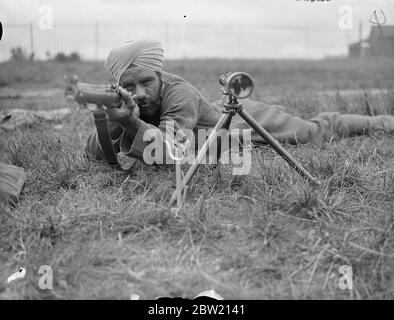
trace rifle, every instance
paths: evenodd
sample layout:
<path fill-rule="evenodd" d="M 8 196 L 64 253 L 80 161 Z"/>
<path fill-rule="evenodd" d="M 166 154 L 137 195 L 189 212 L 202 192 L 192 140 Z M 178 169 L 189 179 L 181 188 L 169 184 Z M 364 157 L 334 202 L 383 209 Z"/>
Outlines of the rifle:
<path fill-rule="evenodd" d="M 122 103 L 122 99 L 119 93 L 117 85 L 113 85 L 103 84 L 103 85 L 84 83 L 78 81 L 78 77 L 75 75 L 70 78 L 65 75 L 65 80 L 66 84 L 65 93 L 66 98 L 68 102 L 74 101 L 83 106 L 87 106 L 87 104 L 94 104 L 98 106 L 104 106 L 115 105 L 118 107 L 120 107 Z"/>
<path fill-rule="evenodd" d="M 101 85 L 79 82 L 78 78 L 75 74 L 72 78 L 65 76 L 65 80 L 66 84 L 65 91 L 66 100 L 69 102 L 75 101 L 80 105 L 87 107 L 88 104 L 94 104 L 97 106 L 93 108 L 88 107 L 89 110 L 93 111 L 94 121 L 96 128 L 99 142 L 102 148 L 103 153 L 107 161 L 110 165 L 119 166 L 119 161 L 113 146 L 108 126 L 108 116 L 106 112 L 107 109 L 112 107 L 117 108 L 121 106 L 123 101 L 116 85 Z"/>

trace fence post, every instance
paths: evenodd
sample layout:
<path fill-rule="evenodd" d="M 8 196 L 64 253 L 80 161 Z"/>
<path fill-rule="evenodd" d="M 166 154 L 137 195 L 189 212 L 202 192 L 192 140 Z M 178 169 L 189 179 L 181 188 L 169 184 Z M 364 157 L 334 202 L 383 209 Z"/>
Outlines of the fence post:
<path fill-rule="evenodd" d="M 186 30 L 187 24 L 186 26 L 187 20 L 185 19 L 183 19 L 182 34 L 182 58 L 180 59 L 185 59 L 187 55 L 186 52 Z"/>
<path fill-rule="evenodd" d="M 33 59 L 34 53 L 33 31 L 33 24 L 31 21 L 29 25 L 30 37 L 30 44 L 31 60 Z"/>
<path fill-rule="evenodd" d="M 238 23 L 237 31 L 237 40 L 238 54 L 238 58 L 243 58 L 243 51 L 242 34 L 242 28 L 241 23 Z"/>
<path fill-rule="evenodd" d="M 99 34 L 98 36 L 99 30 L 99 26 L 97 22 L 95 24 L 94 31 L 94 35 L 95 51 L 95 60 L 98 60 L 98 56 L 99 40 Z"/>
<path fill-rule="evenodd" d="M 168 46 L 169 39 L 169 26 L 168 19 L 165 24 L 165 43 L 168 48 L 169 44 Z"/>

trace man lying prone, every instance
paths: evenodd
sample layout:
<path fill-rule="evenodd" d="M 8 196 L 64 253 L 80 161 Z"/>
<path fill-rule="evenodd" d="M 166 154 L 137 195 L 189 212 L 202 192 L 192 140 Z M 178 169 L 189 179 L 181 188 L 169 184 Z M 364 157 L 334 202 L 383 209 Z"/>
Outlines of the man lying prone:
<path fill-rule="evenodd" d="M 179 131 L 186 130 L 196 132 L 196 130 L 213 128 L 222 114 L 222 100 L 218 100 L 211 103 L 191 84 L 179 76 L 163 71 L 164 52 L 160 43 L 156 41 L 144 39 L 124 42 L 112 49 L 105 63 L 107 68 L 117 80 L 124 103 L 120 108 L 113 108 L 108 110 L 108 118 L 111 124 L 110 133 L 115 151 L 140 160 L 149 164 L 153 164 L 144 158 L 144 151 L 152 140 L 146 138 L 148 133 L 154 133 L 154 138 L 160 139 L 160 135 L 175 134 Z M 243 107 L 277 140 L 293 143 L 303 143 L 326 140 L 335 137 L 356 134 L 362 134 L 369 129 L 378 129 L 390 132 L 394 132 L 394 117 L 389 115 L 369 116 L 331 112 L 322 113 L 311 119 L 305 120 L 287 113 L 261 102 L 245 98 L 242 102 Z M 103 155 L 96 130 L 88 137 L 87 148 L 87 153 L 97 159 L 102 159 Z M 249 126 L 238 117 L 234 117 L 229 129 L 249 129 Z M 265 143 L 260 135 L 252 130 L 251 137 L 253 143 Z M 169 159 L 164 154 L 163 159 Z M 164 153 L 167 148 L 163 147 Z"/>

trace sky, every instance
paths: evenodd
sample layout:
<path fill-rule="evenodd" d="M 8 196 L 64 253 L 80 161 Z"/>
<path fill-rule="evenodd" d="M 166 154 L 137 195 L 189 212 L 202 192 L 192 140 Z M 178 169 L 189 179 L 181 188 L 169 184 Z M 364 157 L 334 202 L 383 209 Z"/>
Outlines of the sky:
<path fill-rule="evenodd" d="M 4 36 L 0 43 L 0 59 L 5 57 L 12 46 L 22 45 L 26 51 L 33 49 L 39 56 L 48 51 L 79 51 L 87 58 L 104 59 L 110 48 L 120 41 L 142 37 L 150 37 L 162 41 L 168 58 L 220 57 L 233 58 L 320 58 L 327 56 L 343 55 L 347 53 L 347 44 L 359 39 L 359 23 L 362 22 L 362 36 L 367 37 L 371 24 L 369 20 L 373 11 L 377 10 L 379 19 L 383 20 L 381 9 L 387 18 L 386 24 L 394 24 L 394 0 L 333 0 L 329 1 L 279 0 L 96 0 L 0 0 L 0 19 L 4 27 Z M 51 13 L 51 29 L 40 29 L 39 23 L 47 18 L 48 11 L 41 11 L 49 6 Z M 352 23 L 348 22 L 350 7 Z M 32 32 L 26 26 L 31 22 Z"/>

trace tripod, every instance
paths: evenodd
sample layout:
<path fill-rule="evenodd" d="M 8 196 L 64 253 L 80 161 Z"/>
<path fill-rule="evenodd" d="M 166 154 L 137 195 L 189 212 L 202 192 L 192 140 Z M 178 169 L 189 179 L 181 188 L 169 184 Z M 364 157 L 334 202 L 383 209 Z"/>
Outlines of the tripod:
<path fill-rule="evenodd" d="M 278 141 L 267 132 L 247 111 L 243 109 L 242 104 L 238 102 L 236 97 L 228 93 L 223 93 L 229 96 L 229 100 L 224 105 L 223 115 L 221 116 L 207 140 L 199 151 L 194 162 L 185 175 L 181 185 L 181 191 L 183 191 L 186 186 L 190 181 L 206 154 L 210 147 L 218 136 L 218 132 L 222 129 L 228 130 L 233 116 L 239 114 L 268 144 L 301 175 L 305 177 L 311 182 L 319 186 L 319 182 L 305 169 L 280 145 Z M 177 198 L 177 191 L 175 191 L 170 200 L 170 206 L 173 206 Z"/>

